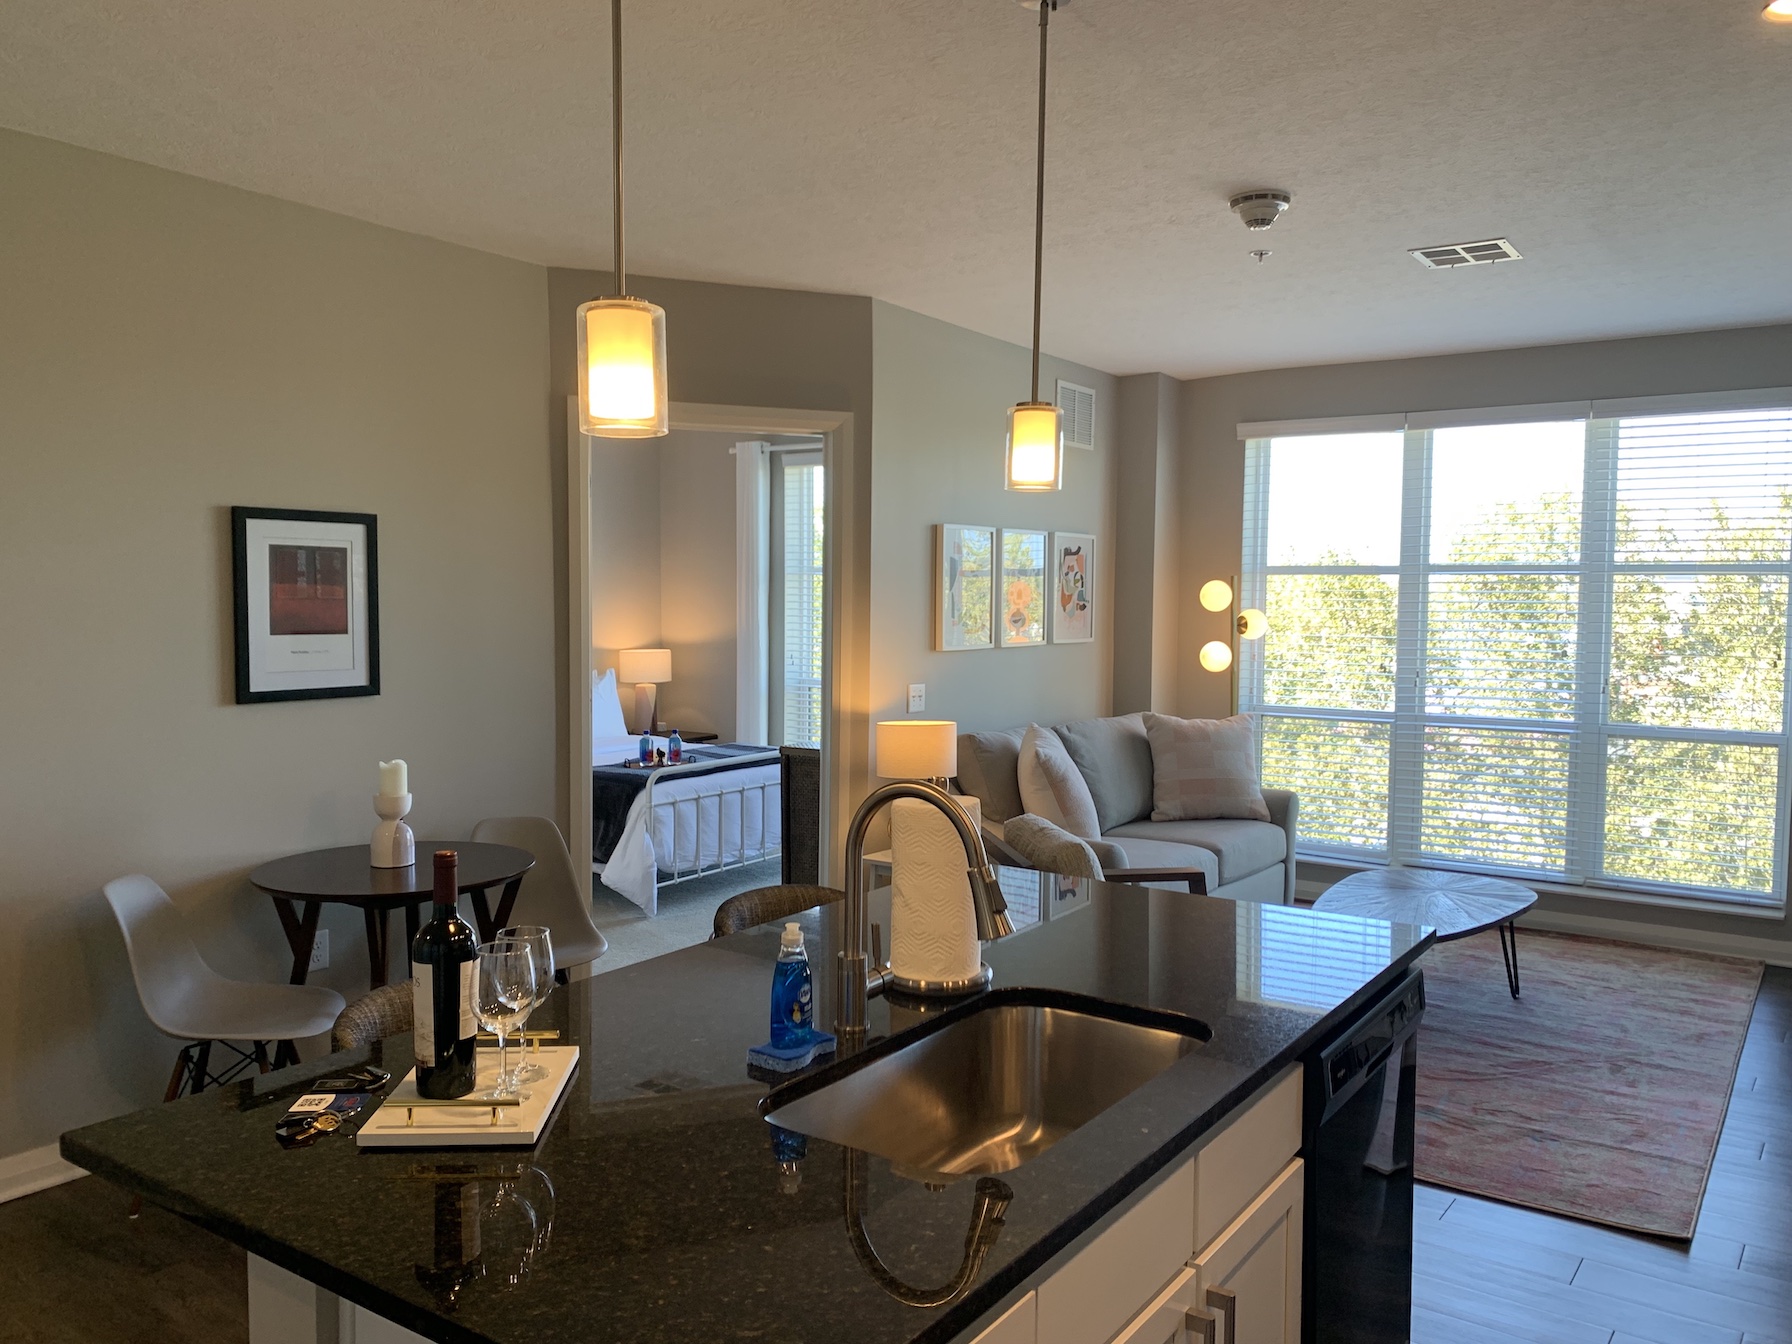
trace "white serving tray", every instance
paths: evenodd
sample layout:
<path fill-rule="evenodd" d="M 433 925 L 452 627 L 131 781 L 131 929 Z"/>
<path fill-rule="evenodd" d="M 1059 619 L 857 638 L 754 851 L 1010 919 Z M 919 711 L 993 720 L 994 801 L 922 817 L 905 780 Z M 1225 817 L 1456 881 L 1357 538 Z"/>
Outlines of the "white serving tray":
<path fill-rule="evenodd" d="M 495 1107 L 475 1104 L 447 1106 L 418 1099 L 414 1068 L 395 1087 L 355 1135 L 358 1147 L 410 1147 L 529 1146 L 537 1143 L 547 1129 L 556 1106 L 575 1071 L 581 1053 L 578 1046 L 544 1046 L 532 1051 L 512 1050 L 512 1055 L 547 1069 L 549 1077 L 520 1087 L 527 1096 L 519 1105 Z M 463 1101 L 488 1095 L 496 1085 L 499 1052 L 494 1048 L 481 1048 L 476 1051 L 477 1083 L 474 1093 Z"/>

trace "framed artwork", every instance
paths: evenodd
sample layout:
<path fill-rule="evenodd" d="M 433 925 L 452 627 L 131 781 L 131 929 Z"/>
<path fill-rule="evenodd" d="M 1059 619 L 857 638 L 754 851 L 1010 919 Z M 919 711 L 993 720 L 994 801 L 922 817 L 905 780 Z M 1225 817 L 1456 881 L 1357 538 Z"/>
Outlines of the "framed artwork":
<path fill-rule="evenodd" d="M 243 703 L 378 695 L 380 690 L 376 516 L 367 514 L 238 507 L 231 509 L 232 527 L 236 702 Z"/>
<path fill-rule="evenodd" d="M 1053 585 L 1050 603 L 1050 638 L 1053 643 L 1091 643 L 1095 637 L 1095 536 L 1088 534 L 1054 531 L 1051 540 Z"/>
<path fill-rule="evenodd" d="M 1043 646 L 1046 641 L 1047 532 L 1017 529 L 1000 529 L 998 536 L 998 547 L 1001 558 L 999 639 L 1003 648 Z"/>
<path fill-rule="evenodd" d="M 994 647 L 993 588 L 996 533 L 995 528 L 950 524 L 935 525 L 936 560 L 934 648 L 938 651 L 961 651 Z"/>

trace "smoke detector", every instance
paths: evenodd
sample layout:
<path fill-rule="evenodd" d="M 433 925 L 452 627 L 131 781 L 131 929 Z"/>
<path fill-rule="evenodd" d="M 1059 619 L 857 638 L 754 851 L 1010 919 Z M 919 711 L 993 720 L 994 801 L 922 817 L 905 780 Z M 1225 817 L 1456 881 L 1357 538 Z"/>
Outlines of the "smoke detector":
<path fill-rule="evenodd" d="M 1291 196 L 1287 192 L 1270 189 L 1258 189 L 1235 195 L 1230 202 L 1230 208 L 1237 213 L 1247 228 L 1253 231 L 1261 231 L 1270 228 L 1291 203 Z"/>

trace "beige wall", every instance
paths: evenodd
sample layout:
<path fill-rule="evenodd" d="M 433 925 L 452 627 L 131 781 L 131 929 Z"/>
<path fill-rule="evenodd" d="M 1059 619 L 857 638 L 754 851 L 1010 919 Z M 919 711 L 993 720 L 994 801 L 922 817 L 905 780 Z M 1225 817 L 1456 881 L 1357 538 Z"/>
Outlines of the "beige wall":
<path fill-rule="evenodd" d="M 591 482 L 592 666 L 599 671 L 615 666 L 617 651 L 624 648 L 660 647 L 661 632 L 660 548 L 661 544 L 660 493 L 661 440 L 613 440 L 593 463 Z M 626 686 L 620 688 L 624 716 L 633 716 L 632 690 Z"/>
<path fill-rule="evenodd" d="M 0 1156 L 51 1143 L 64 1129 L 160 1099 L 176 1049 L 144 1019 L 100 884 L 142 870 L 169 889 L 216 968 L 243 978 L 283 980 L 289 960 L 273 908 L 244 881 L 251 866 L 283 853 L 366 840 L 377 760 L 401 755 L 411 762 L 419 837 L 461 837 L 481 815 L 552 809 L 554 558 L 551 550 L 543 270 L 43 140 L 0 131 L 0 472 L 0 689 L 4 801 L 0 814 Z M 384 694 L 373 698 L 239 706 L 232 701 L 228 512 L 231 504 L 359 510 L 379 515 Z M 317 979 L 350 992 L 367 984 L 359 917 L 328 913 L 334 965 Z"/>
<path fill-rule="evenodd" d="M 1113 700 L 1115 712 L 1172 711 L 1178 698 L 1179 554 L 1176 483 L 1181 447 L 1178 430 L 1180 383 L 1164 374 L 1149 373 L 1118 379 L 1116 490 L 1116 533 L 1115 644 Z"/>
<path fill-rule="evenodd" d="M 1111 701 L 1115 535 L 1116 379 L 1097 371 L 1047 357 L 1041 365 L 1041 396 L 1050 399 L 1058 376 L 1094 388 L 1097 396 L 1096 450 L 1066 449 L 1065 487 L 1060 493 L 1009 493 L 1002 486 L 1007 408 L 1027 395 L 1029 354 L 1024 349 L 880 302 L 873 306 L 874 371 L 871 610 L 871 705 L 874 718 L 905 717 L 908 683 L 927 685 L 925 717 L 956 719 L 966 731 L 1035 722 L 1052 723 L 1107 713 Z M 1097 536 L 1099 608 L 1095 643 L 957 652 L 933 652 L 933 525 L 943 522 L 1091 532 Z"/>
<path fill-rule="evenodd" d="M 1792 384 L 1792 324 L 1406 360 L 1288 369 L 1185 382 L 1181 393 L 1182 476 L 1180 484 L 1183 591 L 1181 599 L 1181 713 L 1208 716 L 1226 713 L 1228 678 L 1201 671 L 1194 653 L 1204 640 L 1225 638 L 1225 614 L 1207 613 L 1194 600 L 1201 579 L 1237 572 L 1241 555 L 1243 448 L 1235 433 L 1240 422 L 1548 403 L 1562 401 L 1774 387 Z M 1667 928 L 1792 942 L 1792 929 L 1784 922 L 1548 896 L 1544 912 L 1576 917 L 1645 920 Z"/>

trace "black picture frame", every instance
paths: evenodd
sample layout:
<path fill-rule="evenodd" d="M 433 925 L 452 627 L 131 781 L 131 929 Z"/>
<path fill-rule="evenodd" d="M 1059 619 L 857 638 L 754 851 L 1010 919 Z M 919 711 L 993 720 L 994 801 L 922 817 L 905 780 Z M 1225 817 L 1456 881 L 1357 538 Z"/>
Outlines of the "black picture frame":
<path fill-rule="evenodd" d="M 239 704 L 376 696 L 381 693 L 377 515 L 364 513 L 232 506 L 231 513 L 235 683 L 235 700 Z M 361 565 L 365 575 L 365 595 L 358 611 L 349 599 L 358 586 L 352 573 L 345 575 L 342 603 L 350 627 L 344 633 L 352 645 L 358 633 L 363 639 L 364 669 L 353 672 L 357 679 L 340 684 L 268 685 L 282 676 L 256 667 L 253 655 L 257 628 L 270 628 L 271 617 L 264 613 L 272 599 L 265 581 L 259 593 L 253 591 L 251 524 L 268 521 L 363 529 Z M 265 610 L 259 623 L 253 618 L 252 603 Z"/>

